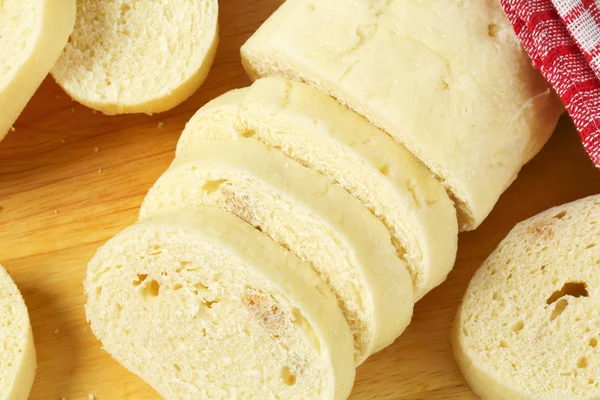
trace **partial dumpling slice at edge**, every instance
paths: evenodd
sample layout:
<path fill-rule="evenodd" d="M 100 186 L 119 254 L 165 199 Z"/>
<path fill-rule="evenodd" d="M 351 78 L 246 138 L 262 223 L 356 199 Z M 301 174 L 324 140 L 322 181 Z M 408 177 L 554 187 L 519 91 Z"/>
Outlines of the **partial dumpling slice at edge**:
<path fill-rule="evenodd" d="M 207 76 L 215 56 L 218 40 L 218 0 L 165 1 L 151 0 L 142 1 L 120 0 L 110 1 L 78 0 L 76 24 L 70 41 L 51 73 L 57 82 L 72 98 L 89 107 L 107 114 L 142 113 L 155 113 L 169 110 L 184 101 L 198 89 Z"/>
<path fill-rule="evenodd" d="M 414 297 L 411 280 L 405 263 L 398 258 L 386 228 L 353 197 L 318 173 L 301 165 L 259 142 L 251 139 L 204 141 L 184 156 L 178 159 L 150 190 L 144 201 L 140 213 L 142 219 L 162 210 L 198 205 L 216 207 L 232 213 L 263 232 L 313 266 L 328 284 L 336 296 L 353 332 L 356 349 L 356 361 L 359 365 L 371 354 L 391 344 L 403 331 L 409 323 L 412 315 Z"/>
<path fill-rule="evenodd" d="M 322 92 L 307 85 L 279 78 L 258 79 L 251 87 L 229 92 L 212 101 L 198 111 L 187 125 L 178 143 L 177 154 L 181 157 L 200 140 L 252 138 L 280 151 L 287 156 L 320 173 L 352 194 L 388 228 L 398 255 L 407 263 L 412 277 L 416 300 L 445 280 L 456 258 L 458 224 L 454 205 L 443 187 L 412 154 L 388 135 Z"/>
<path fill-rule="evenodd" d="M 113 357 L 152 386 L 163 398 L 233 398 L 346 399 L 351 390 L 354 376 L 352 336 L 334 297 L 321 280 L 297 258 L 239 219 L 216 209 L 183 209 L 155 216 L 126 229 L 100 248 L 90 263 L 85 283 L 87 315 L 94 333 Z"/>
<path fill-rule="evenodd" d="M 73 29 L 75 18 L 75 0 L 52 1 L 34 0 L 5 0 L 1 3 L 0 11 L 0 141 L 4 138 L 53 66 L 61 53 Z"/>
<path fill-rule="evenodd" d="M 22 296 L 17 287 L 4 268 L 0 267 L 0 391 L 0 400 L 27 400 L 34 380 L 36 368 L 36 355 L 32 331 L 27 309 Z"/>

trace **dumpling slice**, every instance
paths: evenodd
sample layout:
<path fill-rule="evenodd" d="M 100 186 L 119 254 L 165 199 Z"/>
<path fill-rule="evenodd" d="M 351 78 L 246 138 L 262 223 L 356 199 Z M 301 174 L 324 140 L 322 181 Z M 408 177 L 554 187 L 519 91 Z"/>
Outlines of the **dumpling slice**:
<path fill-rule="evenodd" d="M 373 353 L 392 343 L 403 331 L 411 320 L 414 298 L 411 279 L 405 263 L 398 258 L 387 229 L 355 198 L 323 176 L 257 141 L 249 139 L 204 141 L 184 157 L 177 159 L 168 171 L 151 188 L 142 205 L 139 217 L 144 218 L 161 211 L 189 206 L 211 206 L 228 211 L 260 230 L 308 263 L 316 270 L 333 291 L 354 335 L 357 365 Z"/>
<path fill-rule="evenodd" d="M 351 333 L 332 293 L 317 275 L 297 258 L 239 219 L 216 209 L 183 209 L 155 216 L 126 229 L 101 247 L 89 264 L 85 285 L 87 297 L 86 312 L 94 333 L 113 357 L 148 383 L 165 399 L 224 399 L 245 398 L 268 399 L 346 399 L 351 390 L 354 378 L 353 345 Z"/>

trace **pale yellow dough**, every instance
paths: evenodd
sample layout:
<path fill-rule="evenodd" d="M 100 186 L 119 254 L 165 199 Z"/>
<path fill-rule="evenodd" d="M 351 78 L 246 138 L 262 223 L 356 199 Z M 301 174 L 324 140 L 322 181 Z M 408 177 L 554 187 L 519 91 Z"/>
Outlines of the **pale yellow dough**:
<path fill-rule="evenodd" d="M 457 203 L 461 231 L 474 229 L 485 219 L 503 192 L 516 177 L 522 165 L 537 153 L 550 136 L 563 109 L 559 100 L 533 66 L 516 37 L 497 0 L 462 1 L 452 0 L 287 0 L 242 47 L 242 58 L 249 75 L 254 78 L 277 75 L 307 82 L 323 90 L 388 132 L 418 157 L 444 184 Z"/>
<path fill-rule="evenodd" d="M 197 146 L 175 161 L 168 171 L 153 186 L 144 200 L 139 217 L 144 218 L 161 211 L 186 206 L 211 206 L 228 211 L 254 226 L 313 266 L 333 291 L 354 335 L 356 350 L 356 363 L 360 364 L 368 356 L 392 343 L 403 331 L 410 322 L 414 299 L 411 280 L 405 263 L 398 258 L 386 227 L 352 196 L 323 176 L 253 139 L 244 138 L 236 140 L 222 140 L 198 141 Z"/>
<path fill-rule="evenodd" d="M 31 326 L 26 305 L 19 290 L 6 271 L 0 265 L 0 400 L 27 400 L 34 380 L 36 368 L 36 355 Z"/>
<path fill-rule="evenodd" d="M 600 398 L 600 275 L 600 196 L 593 196 L 575 202 L 551 209 L 517 225 L 490 256 L 472 279 L 457 315 L 453 335 L 453 346 L 457 362 L 471 388 L 485 400 L 579 400 Z"/>
<path fill-rule="evenodd" d="M 87 297 L 86 311 L 94 333 L 113 357 L 148 383 L 165 399 L 314 399 L 343 400 L 349 396 L 354 379 L 353 346 L 351 333 L 332 293 L 310 267 L 250 226 L 235 217 L 215 209 L 183 209 L 155 216 L 126 229 L 102 246 L 89 264 L 85 285 Z"/>
<path fill-rule="evenodd" d="M 39 86 L 50 71 L 66 44 L 75 22 L 75 0 L 2 0 L 0 4 L 0 141 L 7 134 Z"/>
<path fill-rule="evenodd" d="M 218 0 L 112 0 L 108 1 L 88 0 L 77 0 L 77 19 L 71 39 L 51 73 L 57 82 L 72 98 L 89 107 L 110 115 L 129 113 L 157 113 L 171 109 L 190 97 L 203 83 L 212 65 L 218 44 Z"/>
<path fill-rule="evenodd" d="M 212 101 L 198 111 L 187 125 L 178 143 L 177 153 L 180 157 L 201 140 L 252 138 L 279 150 L 289 157 L 320 173 L 352 194 L 389 229 L 398 256 L 407 262 L 414 284 L 415 298 L 419 299 L 444 280 L 454 264 L 457 244 L 457 217 L 453 204 L 440 183 L 432 177 L 424 166 L 402 146 L 386 134 L 324 93 L 307 85 L 279 78 L 258 79 L 251 87 L 231 91 Z"/>

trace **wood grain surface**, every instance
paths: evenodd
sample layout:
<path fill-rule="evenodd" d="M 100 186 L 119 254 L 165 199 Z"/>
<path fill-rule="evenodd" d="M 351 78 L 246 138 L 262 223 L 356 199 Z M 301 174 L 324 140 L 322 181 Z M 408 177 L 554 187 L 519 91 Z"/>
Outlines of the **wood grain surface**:
<path fill-rule="evenodd" d="M 97 400 L 141 399 L 146 400 L 159 398 L 146 384 L 123 368 L 101 349 L 85 321 L 82 283 L 87 263 L 98 246 L 136 219 L 137 210 L 147 190 L 172 160 L 177 139 L 187 120 L 207 101 L 229 90 L 249 83 L 240 65 L 239 47 L 279 4 L 280 0 L 223 0 L 221 4 L 221 41 L 215 64 L 205 85 L 190 99 L 174 110 L 155 116 L 137 115 L 110 117 L 92 111 L 72 101 L 50 78 L 46 80 L 15 125 L 16 130 L 0 143 L 0 261 L 9 271 L 22 291 L 30 311 L 38 355 L 38 373 L 30 399 L 88 399 L 93 394 Z M 564 118 L 545 149 L 522 171 L 519 178 L 504 195 L 486 222 L 477 231 L 460 235 L 458 261 L 448 280 L 417 304 L 412 325 L 395 344 L 374 356 L 359 368 L 352 399 L 476 399 L 465 384 L 453 360 L 450 344 L 451 324 L 459 302 L 474 271 L 516 223 L 552 206 L 600 192 L 600 174 L 587 158 L 570 121 Z"/>

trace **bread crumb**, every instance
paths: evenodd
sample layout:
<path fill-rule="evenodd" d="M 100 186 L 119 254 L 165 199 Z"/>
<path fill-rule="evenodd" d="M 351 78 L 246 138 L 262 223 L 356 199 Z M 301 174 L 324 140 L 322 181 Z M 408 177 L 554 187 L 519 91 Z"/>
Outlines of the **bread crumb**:
<path fill-rule="evenodd" d="M 101 167 L 98 168 L 98 173 L 102 173 L 103 172 L 103 168 Z"/>
<path fill-rule="evenodd" d="M 98 153 L 99 152 L 99 148 L 100 147 L 96 146 L 94 148 L 94 153 Z"/>
<path fill-rule="evenodd" d="M 90 393 L 88 397 L 89 399 L 90 400 L 96 400 L 96 395 L 94 393 Z"/>
<path fill-rule="evenodd" d="M 165 123 L 163 121 L 159 121 L 157 125 L 158 129 L 160 129 L 164 127 Z"/>
<path fill-rule="evenodd" d="M 52 211 L 55 213 L 53 214 L 59 214 L 59 211 L 57 210 Z"/>
<path fill-rule="evenodd" d="M 64 138 L 60 137 L 60 142 L 64 144 L 66 143 L 66 140 Z"/>
<path fill-rule="evenodd" d="M 243 304 L 254 314 L 260 324 L 272 335 L 279 335 L 280 331 L 285 327 L 287 320 L 284 312 L 280 307 L 272 296 L 258 291 L 253 291 L 245 294 L 242 300 Z"/>
<path fill-rule="evenodd" d="M 57 335 L 59 333 L 59 329 L 58 328 L 54 330 L 54 334 Z"/>
<path fill-rule="evenodd" d="M 16 129 L 13 125 L 11 128 L 12 133 L 13 132 L 17 130 Z"/>
<path fill-rule="evenodd" d="M 541 240 L 546 240 L 550 239 L 553 235 L 554 227 L 554 218 L 550 218 L 552 219 L 537 222 L 528 227 L 528 234 L 533 236 L 534 239 Z"/>

